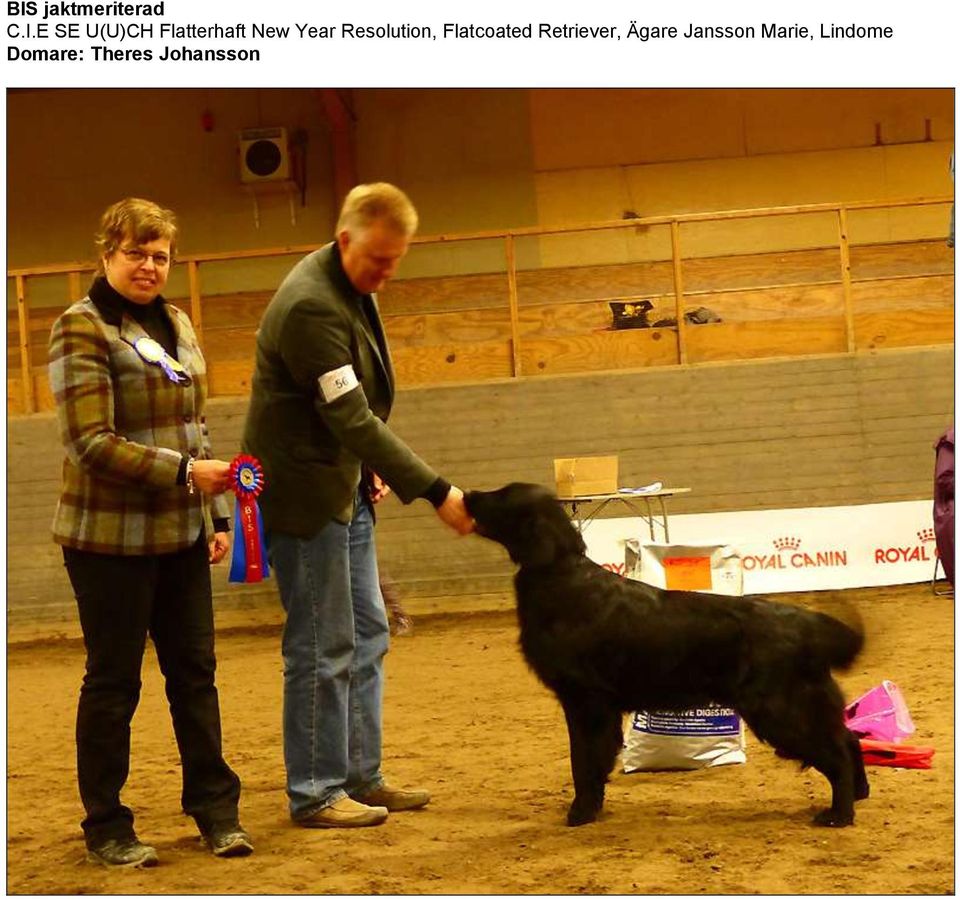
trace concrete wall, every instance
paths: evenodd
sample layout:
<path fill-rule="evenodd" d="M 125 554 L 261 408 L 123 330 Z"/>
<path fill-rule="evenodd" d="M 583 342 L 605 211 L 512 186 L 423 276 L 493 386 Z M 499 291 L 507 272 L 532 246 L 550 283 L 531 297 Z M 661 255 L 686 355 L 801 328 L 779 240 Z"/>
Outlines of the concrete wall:
<path fill-rule="evenodd" d="M 947 162 L 955 140 L 952 90 L 785 89 L 604 90 L 531 90 L 531 125 L 539 222 L 544 226 L 617 219 L 628 209 L 642 216 L 900 197 L 920 197 L 952 194 Z M 822 246 L 836 242 L 836 216 L 807 215 L 748 223 L 726 222 L 684 227 L 682 248 L 685 256 L 705 256 Z M 600 264 L 671 257 L 669 228 L 656 227 L 635 231 L 539 239 L 543 265 Z M 850 238 L 855 244 L 943 236 L 948 214 L 943 207 L 850 215 Z"/>
<path fill-rule="evenodd" d="M 105 206 L 125 196 L 145 196 L 176 211 L 181 225 L 180 252 L 193 253 L 300 244 L 321 239 L 330 232 L 335 214 L 331 194 L 331 153 L 317 93 L 311 90 L 156 89 L 59 89 L 11 92 L 7 98 L 8 194 L 8 266 L 20 267 L 93 258 L 93 236 Z M 255 227 L 253 200 L 239 183 L 238 130 L 263 126 L 285 126 L 290 134 L 302 129 L 307 133 L 305 206 L 297 197 L 295 225 L 285 195 L 260 198 L 260 228 Z M 279 272 L 255 264 L 233 265 L 227 274 L 248 285 L 275 285 Z M 214 130 L 205 132 L 200 119 L 206 109 L 214 115 Z M 216 289 L 218 273 L 211 271 L 209 287 Z M 41 304 L 45 297 L 39 289 L 35 300 Z"/>
<path fill-rule="evenodd" d="M 409 190 L 421 214 L 422 235 L 618 219 L 626 208 L 649 214 L 951 192 L 946 165 L 954 134 L 952 91 L 943 89 L 773 90 L 696 90 L 359 89 L 354 92 L 358 178 L 392 180 Z M 8 94 L 8 264 L 16 268 L 92 258 L 92 236 L 104 206 L 125 195 L 145 195 L 176 210 L 182 225 L 182 252 L 210 252 L 322 242 L 329 237 L 335 218 L 330 134 L 317 91 L 302 89 L 60 89 L 15 91 Z M 306 135 L 306 191 L 296 202 L 294 223 L 285 194 L 260 196 L 260 228 L 255 226 L 253 202 L 238 180 L 237 130 L 278 124 Z M 517 245 L 520 268 L 660 258 L 670 250 L 665 228 L 600 238 L 523 241 Z M 700 254 L 772 249 L 779 243 L 821 241 L 824 223 L 807 220 L 757 230 L 727 225 L 686 233 L 685 251 Z M 413 250 L 399 277 L 503 271 L 503 247 L 491 241 Z M 288 269 L 290 260 L 215 263 L 204 267 L 203 288 L 208 293 L 270 289 Z M 64 278 L 31 280 L 30 301 L 37 306 L 62 304 L 67 293 Z M 860 232 L 865 242 L 885 233 L 916 239 L 926 232 L 903 234 L 904 222 L 885 219 Z M 943 231 L 944 211 L 933 209 L 921 223 L 926 230 Z M 186 273 L 173 270 L 170 296 L 187 294 Z M 215 126 L 205 132 L 200 117 L 209 109 Z M 16 300 L 8 281 L 8 305 Z"/>
<path fill-rule="evenodd" d="M 932 497 L 933 442 L 953 417 L 953 347 L 842 356 L 718 364 L 583 376 L 557 376 L 473 386 L 400 391 L 391 425 L 441 473 L 464 488 L 492 488 L 516 479 L 552 483 L 554 457 L 617 453 L 623 484 L 661 481 L 693 490 L 670 504 L 673 513 L 854 504 Z M 73 603 L 58 549 L 48 537 L 58 489 L 61 454 L 54 417 L 48 413 L 8 422 L 8 614 L 12 625 L 39 618 L 52 622 L 74 620 Z M 381 506 L 378 529 L 381 561 L 413 608 L 455 610 L 509 593 L 510 565 L 501 549 L 477 538 L 459 538 L 446 531 L 424 500 L 403 508 L 393 497 Z M 238 450 L 246 400 L 212 401 L 208 417 L 215 450 L 227 459 Z M 275 606 L 275 586 L 226 586 L 224 566 L 214 570 L 218 608 Z"/>
<path fill-rule="evenodd" d="M 189 89 L 126 90 L 80 89 L 13 92 L 8 97 L 8 172 L 9 266 L 22 267 L 93 258 L 93 234 L 105 206 L 124 195 L 146 196 L 175 210 L 180 221 L 182 254 L 325 242 L 337 218 L 333 196 L 331 138 L 317 90 Z M 359 90 L 355 93 L 357 120 L 357 170 L 360 181 L 391 180 L 408 190 L 420 210 L 422 234 L 535 225 L 537 219 L 526 90 Z M 260 226 L 255 225 L 253 198 L 239 183 L 238 130 L 275 124 L 307 134 L 305 195 L 295 198 L 294 223 L 286 193 L 258 194 Z M 289 268 L 290 260 L 213 263 L 204 266 L 203 287 L 207 293 L 274 288 Z M 429 255 L 426 272 L 451 274 L 503 265 L 500 245 L 482 243 Z M 65 277 L 30 280 L 31 305 L 61 305 L 67 295 Z M 185 271 L 173 270 L 169 295 L 188 294 Z M 404 268 L 407 277 L 425 273 L 415 250 Z M 207 109 L 214 115 L 214 129 L 205 132 L 200 119 Z M 8 282 L 8 306 L 16 302 Z"/>
<path fill-rule="evenodd" d="M 535 166 L 539 172 L 690 160 L 750 157 L 773 154 L 934 141 L 952 141 L 954 136 L 954 98 L 952 89 L 899 89 L 877 88 L 839 89 L 540 89 L 530 91 L 531 127 Z"/>

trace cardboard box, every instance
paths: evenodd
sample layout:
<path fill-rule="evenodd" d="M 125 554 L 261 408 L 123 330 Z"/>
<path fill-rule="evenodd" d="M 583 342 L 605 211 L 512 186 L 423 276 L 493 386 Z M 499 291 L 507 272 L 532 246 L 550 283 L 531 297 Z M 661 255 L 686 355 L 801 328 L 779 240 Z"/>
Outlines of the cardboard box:
<path fill-rule="evenodd" d="M 557 495 L 561 498 L 572 498 L 592 495 L 617 493 L 619 485 L 617 456 L 564 458 L 554 460 L 554 465 Z"/>

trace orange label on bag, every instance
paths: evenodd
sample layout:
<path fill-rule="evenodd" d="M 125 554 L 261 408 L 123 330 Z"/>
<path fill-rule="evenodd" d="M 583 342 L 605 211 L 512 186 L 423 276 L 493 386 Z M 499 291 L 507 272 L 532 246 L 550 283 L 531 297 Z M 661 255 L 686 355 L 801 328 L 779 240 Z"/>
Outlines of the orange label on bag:
<path fill-rule="evenodd" d="M 665 574 L 666 588 L 670 590 L 712 590 L 712 578 L 710 562 L 710 557 L 669 557 L 662 560 Z"/>

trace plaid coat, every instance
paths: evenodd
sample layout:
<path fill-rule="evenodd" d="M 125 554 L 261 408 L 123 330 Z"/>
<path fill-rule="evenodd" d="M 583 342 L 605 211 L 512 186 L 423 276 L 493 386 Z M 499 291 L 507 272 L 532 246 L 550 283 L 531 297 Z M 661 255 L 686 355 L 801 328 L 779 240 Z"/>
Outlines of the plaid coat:
<path fill-rule="evenodd" d="M 177 357 L 192 380 L 186 385 L 173 384 L 156 364 L 147 363 L 134 348 L 134 341 L 148 335 L 131 316 L 98 304 L 89 295 L 68 308 L 53 325 L 49 348 L 49 376 L 66 453 L 62 471 L 62 489 L 53 525 L 54 541 L 69 547 L 106 554 L 144 555 L 174 552 L 195 544 L 203 527 L 212 538 L 214 518 L 228 518 L 228 502 L 223 494 L 211 501 L 199 492 L 192 495 L 177 480 L 184 455 L 208 459 L 212 455 L 203 413 L 206 395 L 206 365 L 187 315 L 171 304 L 163 304 L 177 337 Z"/>

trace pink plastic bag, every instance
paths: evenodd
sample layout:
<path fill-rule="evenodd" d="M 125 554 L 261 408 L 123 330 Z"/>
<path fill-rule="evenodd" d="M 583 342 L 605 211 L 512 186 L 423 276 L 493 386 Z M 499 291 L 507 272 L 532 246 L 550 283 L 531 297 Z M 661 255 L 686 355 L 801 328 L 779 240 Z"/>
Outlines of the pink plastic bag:
<path fill-rule="evenodd" d="M 872 689 L 848 705 L 845 711 L 847 728 L 861 737 L 885 742 L 898 743 L 906 736 L 914 733 L 915 728 L 899 688 L 892 681 L 884 680 L 880 685 Z"/>

